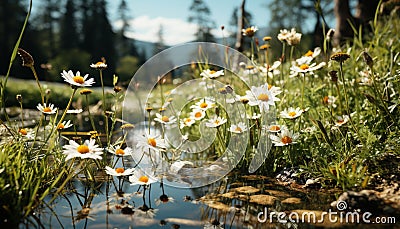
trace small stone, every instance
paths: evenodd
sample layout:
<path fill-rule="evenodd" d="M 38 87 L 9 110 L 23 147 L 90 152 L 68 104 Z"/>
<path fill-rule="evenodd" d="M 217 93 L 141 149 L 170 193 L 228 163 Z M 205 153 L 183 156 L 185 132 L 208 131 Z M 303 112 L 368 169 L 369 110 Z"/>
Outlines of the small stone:
<path fill-rule="evenodd" d="M 278 199 L 276 197 L 268 195 L 262 194 L 258 195 L 254 195 L 250 196 L 250 203 L 254 203 L 262 205 L 273 206 L 274 206 L 276 202 Z"/>
<path fill-rule="evenodd" d="M 299 204 L 301 203 L 301 199 L 299 198 L 293 197 L 288 198 L 284 199 L 281 203 L 286 204 Z"/>
<path fill-rule="evenodd" d="M 260 191 L 260 189 L 250 186 L 245 186 L 241 187 L 234 189 L 236 192 L 246 194 L 252 194 L 256 193 Z"/>

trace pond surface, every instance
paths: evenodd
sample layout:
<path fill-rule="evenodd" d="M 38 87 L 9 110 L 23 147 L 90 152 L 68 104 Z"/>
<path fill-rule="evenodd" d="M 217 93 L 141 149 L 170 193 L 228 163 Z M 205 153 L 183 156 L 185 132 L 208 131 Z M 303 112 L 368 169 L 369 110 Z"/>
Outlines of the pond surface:
<path fill-rule="evenodd" d="M 253 175 L 243 176 L 236 172 L 208 186 L 194 189 L 179 188 L 163 185 L 158 182 L 146 187 L 138 185 L 132 186 L 126 179 L 110 178 L 109 182 L 97 180 L 97 187 L 90 188 L 85 183 L 85 179 L 76 179 L 71 185 L 69 190 L 55 200 L 50 208 L 45 207 L 35 213 L 44 228 L 272 228 L 285 228 L 308 227 L 308 224 L 277 223 L 275 218 L 272 222 L 260 222 L 259 212 L 271 211 L 282 212 L 297 209 L 307 209 L 319 211 L 328 210 L 330 202 L 334 200 L 334 195 L 318 191 L 306 190 L 297 190 L 277 184 L 276 179 Z M 48 197 L 46 202 L 52 198 Z"/>

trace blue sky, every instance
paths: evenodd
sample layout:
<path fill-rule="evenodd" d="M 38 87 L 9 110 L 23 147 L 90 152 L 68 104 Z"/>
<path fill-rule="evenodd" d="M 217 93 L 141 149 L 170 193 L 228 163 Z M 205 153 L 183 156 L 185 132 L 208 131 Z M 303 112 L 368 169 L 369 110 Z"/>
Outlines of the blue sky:
<path fill-rule="evenodd" d="M 130 22 L 131 26 L 131 31 L 126 35 L 139 40 L 157 42 L 157 33 L 161 23 L 163 27 L 165 44 L 173 45 L 193 40 L 193 35 L 196 29 L 195 25 L 188 23 L 187 19 L 190 14 L 189 8 L 193 0 L 127 0 L 130 16 L 133 20 Z M 218 37 L 222 35 L 219 29 L 222 24 L 229 30 L 229 23 L 234 8 L 240 6 L 242 0 L 204 0 L 211 12 L 211 18 L 215 22 L 217 27 L 213 34 Z M 246 8 L 253 16 L 253 24 L 259 27 L 263 27 L 267 26 L 270 20 L 270 13 L 268 9 L 268 5 L 272 0 L 246 0 Z M 116 21 L 118 17 L 118 8 L 119 0 L 108 1 L 108 12 L 111 20 L 114 26 L 118 27 L 119 23 Z"/>

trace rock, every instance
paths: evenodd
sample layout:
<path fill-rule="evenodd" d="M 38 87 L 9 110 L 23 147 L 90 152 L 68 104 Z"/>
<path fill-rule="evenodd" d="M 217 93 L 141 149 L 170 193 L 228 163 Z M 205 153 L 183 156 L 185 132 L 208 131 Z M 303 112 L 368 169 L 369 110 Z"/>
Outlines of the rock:
<path fill-rule="evenodd" d="M 265 193 L 268 194 L 278 197 L 283 198 L 289 198 L 290 196 L 287 192 L 276 190 L 271 190 L 267 189 L 269 190 L 264 190 Z"/>
<path fill-rule="evenodd" d="M 260 191 L 260 189 L 250 186 L 242 186 L 244 187 L 235 188 L 234 191 L 239 193 L 248 194 L 252 194 L 256 193 Z"/>
<path fill-rule="evenodd" d="M 284 168 L 276 177 L 277 180 L 281 182 L 288 183 L 296 183 L 302 185 L 304 185 L 305 184 L 307 179 L 306 177 L 303 169 L 297 167 L 294 167 L 290 168 Z"/>
<path fill-rule="evenodd" d="M 352 191 L 348 191 L 343 193 L 339 196 L 338 200 L 331 203 L 331 206 L 339 210 L 352 211 L 369 212 L 375 215 L 390 215 L 396 212 L 396 210 L 381 198 L 379 196 L 379 192 L 372 190 L 363 190 L 359 192 Z"/>
<path fill-rule="evenodd" d="M 301 199 L 299 198 L 293 197 L 288 198 L 285 199 L 280 203 L 285 204 L 299 204 L 301 203 Z"/>
<path fill-rule="evenodd" d="M 253 203 L 259 204 L 261 205 L 274 206 L 276 205 L 276 201 L 278 201 L 278 199 L 276 197 L 268 195 L 262 194 L 258 195 L 254 195 L 250 196 L 250 201 L 248 202 Z"/>

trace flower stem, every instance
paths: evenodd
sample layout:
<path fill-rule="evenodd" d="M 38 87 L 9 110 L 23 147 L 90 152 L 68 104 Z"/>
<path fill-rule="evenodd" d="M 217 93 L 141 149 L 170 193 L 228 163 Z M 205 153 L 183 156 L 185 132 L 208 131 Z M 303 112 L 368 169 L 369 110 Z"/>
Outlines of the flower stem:
<path fill-rule="evenodd" d="M 75 87 L 67 105 L 67 106 L 64 111 L 61 118 L 60 119 L 57 125 L 58 127 L 61 124 L 65 117 L 68 110 L 72 103 L 73 98 L 77 90 L 77 88 Z"/>
<path fill-rule="evenodd" d="M 39 81 L 35 68 L 34 69 L 33 64 L 30 68 L 35 78 L 37 84 L 40 91 L 42 102 L 43 106 L 45 102 L 44 97 L 44 93 Z"/>
<path fill-rule="evenodd" d="M 108 144 L 109 140 L 109 136 L 108 121 L 108 116 L 106 114 L 107 109 L 106 105 L 105 90 L 104 86 L 102 70 L 99 70 L 101 84 L 102 90 L 102 101 L 103 113 L 105 120 L 105 127 L 106 141 Z"/>

